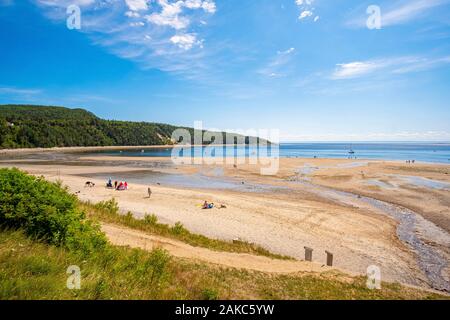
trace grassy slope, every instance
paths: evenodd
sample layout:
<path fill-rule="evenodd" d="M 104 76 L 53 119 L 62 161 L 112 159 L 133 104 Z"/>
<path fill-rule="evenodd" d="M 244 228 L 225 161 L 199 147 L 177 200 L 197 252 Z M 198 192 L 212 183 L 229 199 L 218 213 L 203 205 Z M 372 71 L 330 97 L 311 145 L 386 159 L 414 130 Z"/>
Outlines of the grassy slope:
<path fill-rule="evenodd" d="M 97 253 L 86 259 L 66 250 L 28 239 L 21 231 L 4 231 L 0 233 L 0 299 L 213 299 L 217 298 L 226 299 L 368 299 L 430 299 L 443 298 L 437 295 L 392 284 L 383 284 L 382 290 L 369 290 L 365 288 L 365 279 L 361 277 L 352 279 L 331 273 L 319 276 L 307 274 L 291 275 L 270 275 L 262 273 L 219 268 L 171 257 L 164 266 L 165 254 L 124 248 L 112 248 L 108 251 Z M 81 290 L 70 290 L 66 288 L 66 268 L 71 265 L 80 265 L 82 275 Z M 164 265 L 161 272 L 153 268 L 157 264 Z"/>

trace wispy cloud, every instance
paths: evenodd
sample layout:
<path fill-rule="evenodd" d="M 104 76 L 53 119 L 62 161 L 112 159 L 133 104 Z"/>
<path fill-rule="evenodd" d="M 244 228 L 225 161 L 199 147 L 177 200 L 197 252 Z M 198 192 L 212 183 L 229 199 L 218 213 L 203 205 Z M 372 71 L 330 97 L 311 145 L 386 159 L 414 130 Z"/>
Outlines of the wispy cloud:
<path fill-rule="evenodd" d="M 0 94 L 19 95 L 25 95 L 29 96 L 32 95 L 36 95 L 42 93 L 42 90 L 38 89 L 19 88 L 11 87 L 0 87 Z"/>
<path fill-rule="evenodd" d="M 313 135 L 305 133 L 282 132 L 280 135 L 280 142 L 319 141 L 349 141 L 353 142 L 358 141 L 370 141 L 374 142 L 379 141 L 431 141 L 438 142 L 450 140 L 450 132 L 444 131 L 399 131 L 399 132 L 357 133 L 333 133 L 317 134 Z"/>
<path fill-rule="evenodd" d="M 404 57 L 399 57 L 379 59 L 364 61 L 357 61 L 339 64 L 335 65 L 337 66 L 330 79 L 337 80 L 359 78 L 367 75 L 371 75 L 378 72 L 388 75 L 391 74 L 400 74 L 427 70 L 450 63 L 450 56 L 432 58 L 413 56 L 402 56 Z"/>
<path fill-rule="evenodd" d="M 32 88 L 22 88 L 10 86 L 0 86 L 0 99 L 7 103 L 13 103 L 11 102 L 20 103 L 34 103 L 38 101 L 43 97 L 44 91 L 40 89 Z"/>
<path fill-rule="evenodd" d="M 388 3 L 390 4 L 385 6 L 380 6 L 381 10 L 381 28 L 390 26 L 404 24 L 425 17 L 427 13 L 433 9 L 450 3 L 449 0 L 399 0 Z M 358 17 L 350 19 L 346 24 L 352 27 L 366 27 L 367 16 L 365 11 L 365 7 L 361 7 L 361 11 Z"/>
<path fill-rule="evenodd" d="M 411 1 L 404 2 L 397 7 L 393 9 L 382 14 L 382 26 L 389 26 L 408 22 L 412 20 L 417 18 L 418 16 L 423 15 L 426 11 L 444 4 L 449 3 L 448 0 L 415 0 Z"/>
<path fill-rule="evenodd" d="M 258 73 L 272 78 L 285 76 L 285 72 L 284 67 L 290 62 L 296 51 L 295 48 L 292 47 L 288 49 L 283 51 L 278 51 L 275 57 L 270 60 L 268 64 L 259 70 L 258 69 Z"/>
<path fill-rule="evenodd" d="M 206 67 L 204 61 L 208 56 L 208 51 L 204 50 L 207 44 L 202 36 L 205 26 L 205 22 L 214 15 L 217 9 L 214 0 L 180 0 L 176 1 L 164 0 L 113 0 L 105 1 L 83 0 L 33 0 L 48 18 L 65 23 L 67 5 L 76 4 L 80 6 L 82 15 L 81 32 L 85 33 L 92 39 L 93 43 L 101 46 L 117 56 L 137 62 L 144 68 L 156 68 L 164 71 L 185 73 L 191 76 Z"/>

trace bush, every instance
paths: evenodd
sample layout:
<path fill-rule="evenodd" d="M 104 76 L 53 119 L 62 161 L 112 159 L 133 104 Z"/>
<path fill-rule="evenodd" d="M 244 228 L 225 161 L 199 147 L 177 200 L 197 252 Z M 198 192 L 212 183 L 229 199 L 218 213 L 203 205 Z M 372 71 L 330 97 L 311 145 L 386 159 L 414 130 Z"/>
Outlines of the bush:
<path fill-rule="evenodd" d="M 186 230 L 181 222 L 176 222 L 176 223 L 171 229 L 174 234 L 179 235 L 185 232 Z"/>
<path fill-rule="evenodd" d="M 152 266 L 151 282 L 154 286 L 155 285 L 159 284 L 165 273 L 167 268 L 167 266 L 170 260 L 170 256 L 166 250 L 160 248 L 156 248 L 154 249 L 153 249 L 147 263 Z"/>
<path fill-rule="evenodd" d="M 107 211 L 109 213 L 114 214 L 114 215 L 119 213 L 119 207 L 117 201 L 113 198 L 111 199 L 106 201 L 102 201 L 94 205 L 95 208 L 101 210 Z"/>
<path fill-rule="evenodd" d="M 154 214 L 150 215 L 145 215 L 144 220 L 146 224 L 152 225 L 156 225 L 158 221 L 158 219 L 156 215 Z"/>
<path fill-rule="evenodd" d="M 98 226 L 86 220 L 85 213 L 77 209 L 77 200 L 75 196 L 70 194 L 59 184 L 46 181 L 42 178 L 38 178 L 26 174 L 17 169 L 0 169 L 0 226 L 16 229 L 23 228 L 27 235 L 40 239 L 51 244 L 88 253 L 106 244 L 106 239 Z"/>
<path fill-rule="evenodd" d="M 210 289 L 206 288 L 208 289 L 204 289 L 201 294 L 203 300 L 217 300 L 219 299 L 219 295 L 216 289 Z"/>

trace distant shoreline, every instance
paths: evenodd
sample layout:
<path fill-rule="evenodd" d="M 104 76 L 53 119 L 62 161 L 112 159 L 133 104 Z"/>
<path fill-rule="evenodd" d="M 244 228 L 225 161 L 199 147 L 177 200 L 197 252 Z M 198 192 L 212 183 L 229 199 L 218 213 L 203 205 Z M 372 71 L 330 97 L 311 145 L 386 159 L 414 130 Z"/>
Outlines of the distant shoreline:
<path fill-rule="evenodd" d="M 151 146 L 103 146 L 81 147 L 63 147 L 41 148 L 30 148 L 8 149 L 0 149 L 0 154 L 25 153 L 35 153 L 56 152 L 76 152 L 91 151 L 114 150 L 118 150 L 122 149 L 125 150 L 142 149 L 165 148 L 172 148 L 176 145 L 153 145 Z"/>
<path fill-rule="evenodd" d="M 208 146 L 212 145 L 192 145 L 187 145 L 189 146 L 181 145 L 157 145 L 135 146 L 100 146 L 78 147 L 63 147 L 41 148 L 29 148 L 7 149 L 0 149 L 0 155 L 5 155 L 17 153 L 19 154 L 34 153 L 59 152 L 79 152 L 102 151 L 125 150 L 150 149 L 157 149 L 161 148 L 163 149 L 179 147 L 191 147 Z M 226 144 L 217 144 L 216 146 L 229 146 Z M 238 146 L 242 146 L 242 144 L 238 144 Z"/>

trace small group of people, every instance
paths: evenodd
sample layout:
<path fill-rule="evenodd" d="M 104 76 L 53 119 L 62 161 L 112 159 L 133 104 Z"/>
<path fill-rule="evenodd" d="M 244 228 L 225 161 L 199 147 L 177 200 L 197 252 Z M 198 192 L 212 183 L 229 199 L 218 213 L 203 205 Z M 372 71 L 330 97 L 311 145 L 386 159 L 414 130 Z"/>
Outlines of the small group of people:
<path fill-rule="evenodd" d="M 209 203 L 206 201 L 204 201 L 204 205 L 203 203 L 202 209 L 212 209 L 216 206 L 215 205 L 214 203 Z M 217 208 L 219 209 L 223 209 L 228 208 L 224 205 L 222 204 Z"/>
<path fill-rule="evenodd" d="M 412 164 L 410 163 L 414 164 L 415 162 L 415 160 L 406 160 L 407 165 L 408 164 Z"/>
<path fill-rule="evenodd" d="M 111 178 L 109 178 L 107 183 L 106 186 L 108 188 L 113 188 L 116 190 L 121 191 L 128 190 L 128 183 L 123 181 L 119 182 L 118 181 L 114 181 L 114 185 Z"/>

